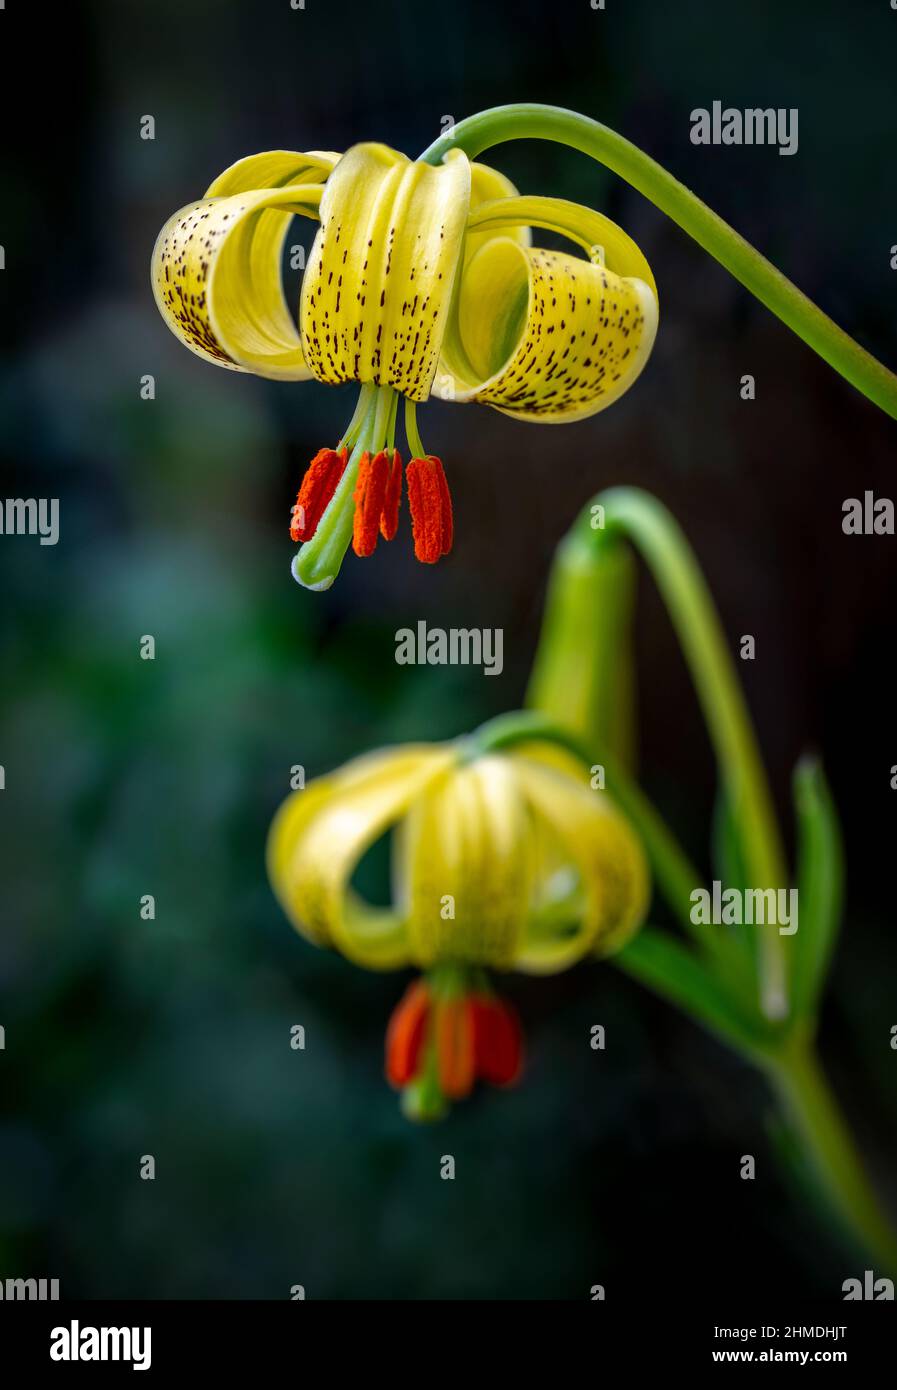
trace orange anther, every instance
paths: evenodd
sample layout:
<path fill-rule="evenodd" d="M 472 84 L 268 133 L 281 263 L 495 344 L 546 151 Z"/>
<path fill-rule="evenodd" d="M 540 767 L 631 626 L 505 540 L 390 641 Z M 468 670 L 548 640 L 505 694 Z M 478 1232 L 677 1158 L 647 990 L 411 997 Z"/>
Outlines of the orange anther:
<path fill-rule="evenodd" d="M 380 523 L 380 533 L 386 541 L 391 541 L 397 532 L 402 488 L 402 462 L 398 450 L 393 450 Z"/>
<path fill-rule="evenodd" d="M 478 995 L 471 998 L 473 1045 L 476 1075 L 496 1086 L 509 1086 L 518 1079 L 523 1065 L 522 1032 L 517 1014 L 510 1005 L 491 996 Z"/>
<path fill-rule="evenodd" d="M 292 512 L 290 534 L 293 542 L 308 541 L 314 535 L 321 518 L 335 491 L 347 463 L 347 452 L 345 448 L 339 453 L 331 449 L 321 449 L 310 464 L 305 474 Z"/>
<path fill-rule="evenodd" d="M 390 467 L 387 454 L 381 450 L 373 458 L 366 452 L 362 454 L 354 493 L 355 511 L 353 534 L 353 549 L 358 557 L 366 557 L 374 552 L 379 534 Z"/>
<path fill-rule="evenodd" d="M 435 1034 L 439 1084 L 444 1094 L 451 1099 L 459 1099 L 468 1095 L 472 1088 L 474 1080 L 474 1055 L 472 1014 L 469 1000 L 465 995 L 441 1000 L 436 1003 Z"/>
<path fill-rule="evenodd" d="M 386 1074 L 390 1084 L 400 1089 L 411 1082 L 417 1074 L 429 1010 L 429 993 L 425 984 L 419 980 L 410 985 L 391 1017 L 386 1036 Z"/>
<path fill-rule="evenodd" d="M 407 469 L 407 483 L 409 507 L 411 513 L 415 555 L 422 563 L 433 563 L 451 550 L 453 538 L 453 520 L 451 498 L 441 461 L 435 455 L 410 460 Z"/>

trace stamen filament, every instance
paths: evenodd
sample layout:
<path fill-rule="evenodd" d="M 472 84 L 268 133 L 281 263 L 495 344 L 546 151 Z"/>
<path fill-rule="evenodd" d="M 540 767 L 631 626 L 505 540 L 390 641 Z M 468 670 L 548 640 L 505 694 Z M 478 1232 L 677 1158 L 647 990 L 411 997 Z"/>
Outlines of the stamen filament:
<path fill-rule="evenodd" d="M 399 397 L 399 392 L 393 394 L 389 424 L 387 432 L 387 437 L 386 446 L 391 456 L 395 448 L 395 439 Z"/>
<path fill-rule="evenodd" d="M 426 458 L 426 453 L 418 431 L 416 419 L 416 403 L 406 398 L 405 403 L 405 430 L 410 452 L 412 458 Z"/>
<path fill-rule="evenodd" d="M 364 383 L 361 388 L 353 415 L 344 433 L 337 446 L 337 451 L 354 442 L 373 403 L 373 399 L 376 388 L 373 383 Z"/>

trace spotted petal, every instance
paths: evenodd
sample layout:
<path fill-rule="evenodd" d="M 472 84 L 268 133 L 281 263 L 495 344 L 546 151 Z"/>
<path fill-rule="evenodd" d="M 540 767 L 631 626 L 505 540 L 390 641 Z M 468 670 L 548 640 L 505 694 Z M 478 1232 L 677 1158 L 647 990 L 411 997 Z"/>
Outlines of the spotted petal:
<path fill-rule="evenodd" d="M 443 350 L 437 393 L 450 400 L 480 400 L 516 418 L 545 423 L 567 422 L 595 414 L 617 400 L 639 376 L 653 347 L 658 318 L 656 289 L 645 259 L 622 230 L 593 211 L 552 199 L 506 198 L 480 209 L 471 218 L 472 236 L 531 216 L 531 223 L 566 233 L 590 251 L 590 259 L 522 245 L 510 236 L 494 236 L 479 247 L 464 268 Z"/>
<path fill-rule="evenodd" d="M 350 148 L 328 180 L 320 206 L 321 227 L 315 239 L 303 281 L 300 322 L 305 357 L 315 378 L 333 384 L 352 380 L 394 387 L 416 402 L 428 397 L 436 368 L 464 236 L 470 196 L 470 164 L 462 151 L 452 152 L 438 168 L 411 160 L 384 145 L 368 143 Z"/>
<path fill-rule="evenodd" d="M 167 325 L 191 351 L 226 368 L 286 381 L 310 378 L 297 329 L 284 297 L 281 272 L 282 247 L 294 213 L 316 217 L 321 187 L 339 158 L 336 154 L 275 151 L 251 156 L 234 164 L 214 181 L 204 198 L 177 211 L 161 229 L 152 257 L 152 282 L 157 305 Z"/>

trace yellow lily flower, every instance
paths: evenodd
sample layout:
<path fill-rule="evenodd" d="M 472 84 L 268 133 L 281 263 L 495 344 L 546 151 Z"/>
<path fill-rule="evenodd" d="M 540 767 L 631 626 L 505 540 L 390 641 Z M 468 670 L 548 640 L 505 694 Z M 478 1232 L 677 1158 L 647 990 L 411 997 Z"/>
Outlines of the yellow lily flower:
<path fill-rule="evenodd" d="M 432 394 L 457 402 L 480 401 L 525 422 L 558 423 L 583 418 L 610 405 L 635 381 L 650 354 L 658 322 L 656 286 L 645 258 L 624 231 L 596 212 L 558 199 L 522 197 L 503 175 L 454 149 L 437 165 L 414 161 L 380 143 L 353 146 L 345 155 L 273 151 L 242 159 L 214 180 L 203 199 L 175 212 L 160 232 L 151 261 L 156 302 L 167 325 L 192 352 L 220 366 L 279 380 L 357 381 L 361 389 L 356 411 L 337 445 L 318 452 L 301 485 L 291 519 L 291 537 L 303 545 L 293 561 L 294 578 L 313 590 L 332 585 L 350 541 L 357 555 L 371 555 L 380 535 L 391 541 L 397 530 L 404 471 L 395 441 L 399 397 L 405 400 L 405 428 L 412 457 L 404 473 L 416 557 L 432 564 L 452 547 L 451 498 L 440 458 L 424 451 L 414 410 Z M 320 219 L 304 276 L 295 323 L 282 293 L 281 255 L 290 220 L 296 214 Z M 559 232 L 586 253 L 586 258 L 531 247 L 530 226 Z"/>
<path fill-rule="evenodd" d="M 404 746 L 366 755 L 288 797 L 274 818 L 268 842 L 268 870 L 274 892 L 295 928 L 315 945 L 333 947 L 360 966 L 381 971 L 414 966 L 426 972 L 397 1007 L 387 1036 L 387 1076 L 403 1093 L 407 1112 L 422 1119 L 442 1114 L 448 1101 L 468 1094 L 477 1077 L 502 1085 L 515 1080 L 523 1063 L 519 1024 L 509 1006 L 493 996 L 485 970 L 555 973 L 590 955 L 604 956 L 620 949 L 642 923 L 650 881 L 640 841 L 603 792 L 593 793 L 574 759 L 534 745 L 509 753 L 473 754 L 469 741 L 453 744 Z M 365 851 L 392 830 L 392 905 L 383 909 L 364 902 L 351 883 Z"/>

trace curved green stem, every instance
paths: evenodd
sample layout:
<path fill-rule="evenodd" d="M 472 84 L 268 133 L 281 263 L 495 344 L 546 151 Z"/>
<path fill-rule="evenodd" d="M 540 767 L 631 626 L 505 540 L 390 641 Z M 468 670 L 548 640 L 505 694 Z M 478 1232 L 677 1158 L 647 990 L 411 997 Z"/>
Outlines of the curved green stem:
<path fill-rule="evenodd" d="M 649 494 L 637 489 L 619 488 L 600 494 L 594 502 L 604 508 L 605 527 L 594 528 L 592 504 L 587 505 L 575 527 L 578 535 L 595 546 L 613 545 L 623 536 L 643 555 L 665 602 L 691 672 L 718 763 L 724 791 L 741 836 L 745 865 L 752 886 L 759 888 L 784 888 L 789 880 L 770 791 L 750 717 L 722 626 L 704 577 L 681 530 L 669 512 Z M 767 928 L 761 939 L 761 1003 L 769 1019 L 781 1019 L 787 1012 L 785 957 L 777 930 Z"/>
<path fill-rule="evenodd" d="M 513 139 L 535 138 L 555 141 L 581 151 L 611 169 L 664 211 L 842 376 L 892 417 L 897 419 L 897 377 L 842 330 L 778 270 L 692 192 L 642 150 L 603 124 L 564 108 L 535 104 L 517 104 L 492 108 L 464 120 L 434 142 L 420 158 L 437 164 L 449 150 L 461 148 L 471 159 L 492 146 Z"/>

